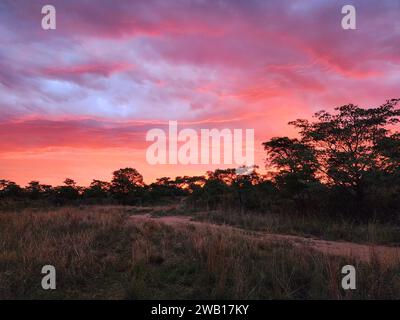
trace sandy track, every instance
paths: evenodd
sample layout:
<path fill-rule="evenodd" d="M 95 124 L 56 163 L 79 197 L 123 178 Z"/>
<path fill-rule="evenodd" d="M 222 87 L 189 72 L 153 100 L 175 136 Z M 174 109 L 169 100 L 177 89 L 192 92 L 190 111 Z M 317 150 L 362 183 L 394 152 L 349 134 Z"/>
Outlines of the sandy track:
<path fill-rule="evenodd" d="M 194 225 L 202 227 L 236 231 L 263 240 L 268 241 L 287 242 L 297 247 L 307 248 L 312 249 L 327 255 L 348 256 L 364 262 L 370 262 L 374 259 L 380 263 L 387 265 L 400 264 L 400 247 L 393 247 L 378 245 L 356 244 L 356 243 L 340 241 L 329 241 L 318 239 L 298 236 L 278 234 L 273 234 L 262 232 L 251 231 L 225 225 L 218 225 L 207 222 L 192 221 L 191 217 L 183 216 L 175 216 L 153 217 L 149 214 L 131 216 L 131 220 L 148 221 L 153 221 L 163 223 L 171 226 L 182 225 Z"/>

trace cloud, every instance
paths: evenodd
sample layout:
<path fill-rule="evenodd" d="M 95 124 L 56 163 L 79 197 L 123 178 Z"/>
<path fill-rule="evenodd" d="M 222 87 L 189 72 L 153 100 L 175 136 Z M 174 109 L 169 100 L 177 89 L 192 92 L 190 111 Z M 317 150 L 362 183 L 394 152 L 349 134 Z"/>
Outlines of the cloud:
<path fill-rule="evenodd" d="M 346 31 L 341 28 L 341 7 L 347 1 L 277 1 L 239 0 L 205 1 L 195 0 L 173 1 L 107 1 L 52 0 L 57 12 L 57 30 L 45 31 L 40 27 L 41 8 L 47 1 L 2 0 L 0 4 L 0 129 L 2 152 L 24 152 L 65 148 L 96 151 L 129 147 L 139 152 L 144 146 L 144 133 L 149 127 L 172 120 L 197 128 L 201 126 L 255 127 L 258 140 L 289 132 L 285 124 L 294 118 L 307 116 L 320 109 L 329 109 L 350 102 L 366 106 L 377 105 L 390 98 L 398 96 L 400 64 L 400 31 L 398 22 L 399 0 L 382 0 L 378 5 L 372 0 L 353 0 L 357 10 L 357 31 Z M 139 158 L 145 155 L 136 153 Z"/>
<path fill-rule="evenodd" d="M 130 64 L 118 63 L 117 62 L 112 64 L 107 64 L 95 63 L 79 65 L 63 66 L 56 66 L 46 67 L 41 70 L 42 75 L 47 76 L 52 78 L 67 79 L 72 76 L 81 75 L 96 75 L 106 77 L 108 77 L 115 73 L 116 73 L 132 69 L 132 67 Z"/>

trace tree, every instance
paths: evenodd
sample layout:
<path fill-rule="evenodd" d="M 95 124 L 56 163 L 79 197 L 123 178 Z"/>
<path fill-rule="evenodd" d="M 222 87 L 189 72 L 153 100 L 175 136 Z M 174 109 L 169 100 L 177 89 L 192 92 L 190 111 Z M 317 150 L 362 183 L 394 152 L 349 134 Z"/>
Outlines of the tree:
<path fill-rule="evenodd" d="M 134 168 L 124 168 L 113 172 L 113 178 L 111 184 L 111 191 L 116 198 L 124 203 L 130 203 L 137 202 L 138 198 L 141 194 L 142 189 L 145 185 L 143 180 L 143 176 Z"/>
<path fill-rule="evenodd" d="M 81 188 L 77 186 L 76 182 L 73 179 L 67 178 L 64 181 L 64 186 L 59 186 L 55 188 L 57 201 L 58 204 L 64 204 L 65 202 L 74 201 L 78 199 L 80 195 Z"/>
<path fill-rule="evenodd" d="M 152 202 L 167 202 L 172 200 L 177 197 L 185 194 L 184 190 L 179 187 L 177 181 L 173 180 L 169 177 L 161 177 L 156 180 L 156 182 L 151 184 L 149 189 Z"/>
<path fill-rule="evenodd" d="M 299 197 L 305 189 L 312 184 L 317 182 L 316 174 L 318 166 L 318 162 L 315 150 L 310 146 L 297 139 L 291 139 L 287 137 L 274 137 L 270 141 L 262 143 L 268 154 L 266 161 L 268 168 L 273 169 L 272 174 L 278 186 L 282 191 L 287 193 L 291 196 Z"/>
<path fill-rule="evenodd" d="M 350 104 L 335 108 L 336 114 L 331 114 L 325 111 L 321 111 L 315 114 L 316 121 L 298 120 L 290 123 L 299 129 L 303 144 L 315 150 L 319 164 L 318 169 L 326 181 L 334 185 L 339 186 L 352 193 L 361 201 L 364 195 L 364 179 L 367 172 L 374 170 L 384 170 L 383 164 L 380 160 L 382 154 L 378 145 L 381 141 L 390 139 L 390 133 L 388 126 L 398 123 L 400 115 L 400 111 L 395 108 L 400 99 L 391 99 L 381 106 L 369 109 L 364 109 L 352 104 Z"/>
<path fill-rule="evenodd" d="M 3 180 L 0 180 L 0 196 L 5 197 L 9 197 L 13 198 L 18 197 L 22 194 L 22 188 L 14 182 L 7 180 Z"/>
<path fill-rule="evenodd" d="M 252 209 L 256 208 L 254 196 L 255 194 L 255 190 L 254 185 L 261 183 L 261 177 L 257 172 L 258 166 L 253 166 L 249 167 L 243 166 L 235 170 L 235 174 L 231 183 L 231 188 L 233 192 L 234 196 L 239 202 L 239 207 L 241 214 L 247 207 Z M 243 172 L 243 174 L 240 173 Z"/>
<path fill-rule="evenodd" d="M 313 121 L 299 119 L 289 123 L 299 129 L 300 139 L 291 139 L 286 137 L 274 138 L 263 144 L 268 153 L 267 163 L 275 169 L 274 177 L 278 185 L 290 186 L 295 193 L 307 185 L 312 186 L 314 180 L 319 181 L 335 190 L 341 190 L 342 195 L 355 200 L 355 204 L 351 210 L 356 210 L 360 212 L 373 210 L 365 198 L 368 190 L 372 190 L 377 194 L 376 187 L 370 188 L 379 181 L 389 181 L 387 176 L 399 171 L 400 157 L 400 133 L 391 133 L 390 128 L 399 122 L 400 112 L 396 107 L 400 99 L 393 99 L 378 107 L 366 109 L 350 104 L 335 108 L 334 114 L 324 111 L 316 112 Z"/>
<path fill-rule="evenodd" d="M 217 169 L 214 171 L 209 171 L 207 172 L 208 180 L 215 180 L 227 185 L 231 185 L 235 180 L 237 177 L 236 169 L 232 168 L 227 168 L 229 169 Z"/>
<path fill-rule="evenodd" d="M 49 196 L 52 190 L 52 187 L 49 185 L 40 184 L 39 181 L 31 181 L 25 189 L 27 193 L 30 198 L 35 200 L 40 198 L 43 196 Z"/>
<path fill-rule="evenodd" d="M 76 183 L 73 179 L 69 178 L 66 178 L 63 183 L 68 187 L 75 188 L 76 188 Z"/>
<path fill-rule="evenodd" d="M 190 193 L 192 193 L 200 189 L 203 187 L 207 180 L 205 176 L 178 176 L 177 178 L 176 176 L 174 183 L 177 187 L 178 188 L 182 190 L 186 190 Z"/>
<path fill-rule="evenodd" d="M 385 136 L 377 140 L 375 147 L 375 151 L 380 155 L 379 161 L 380 165 L 385 172 L 393 174 L 394 173 L 400 173 L 400 133 L 396 133 L 389 136 Z"/>
<path fill-rule="evenodd" d="M 111 186 L 109 182 L 107 182 L 99 180 L 94 179 L 91 183 L 89 187 L 85 189 L 84 194 L 86 198 L 98 199 L 98 200 L 107 198 L 109 191 Z"/>

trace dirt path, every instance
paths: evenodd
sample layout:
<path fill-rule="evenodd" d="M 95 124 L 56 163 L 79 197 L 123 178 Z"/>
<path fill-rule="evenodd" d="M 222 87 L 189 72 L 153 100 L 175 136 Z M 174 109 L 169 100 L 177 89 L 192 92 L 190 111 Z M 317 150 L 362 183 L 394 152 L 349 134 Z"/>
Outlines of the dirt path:
<path fill-rule="evenodd" d="M 340 241 L 329 241 L 298 236 L 277 234 L 272 234 L 264 232 L 251 231 L 225 225 L 218 225 L 207 222 L 192 221 L 191 217 L 183 216 L 175 216 L 153 217 L 149 214 L 131 216 L 131 220 L 141 220 L 161 222 L 171 226 L 178 225 L 194 225 L 202 227 L 214 228 L 226 230 L 231 230 L 246 234 L 267 241 L 285 241 L 297 247 L 308 248 L 318 251 L 324 254 L 340 256 L 350 256 L 364 262 L 371 262 L 371 259 L 375 259 L 385 265 L 400 264 L 400 247 L 393 247 L 377 245 L 369 245 Z"/>

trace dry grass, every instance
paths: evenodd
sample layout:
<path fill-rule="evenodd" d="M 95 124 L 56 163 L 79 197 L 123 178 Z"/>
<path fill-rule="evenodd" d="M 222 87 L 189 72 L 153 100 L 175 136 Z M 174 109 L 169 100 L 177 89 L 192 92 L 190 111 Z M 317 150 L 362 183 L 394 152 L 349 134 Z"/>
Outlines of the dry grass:
<path fill-rule="evenodd" d="M 153 221 L 140 223 L 135 220 L 137 230 L 134 251 L 146 253 L 134 261 L 135 276 L 128 293 L 129 298 L 163 298 L 194 299 L 198 298 L 209 299 L 366 299 L 396 298 L 400 297 L 400 282 L 397 276 L 398 268 L 381 265 L 375 258 L 368 265 L 352 259 L 322 255 L 310 250 L 296 248 L 287 243 L 273 243 L 245 236 L 231 229 L 224 231 L 192 225 L 167 226 Z M 341 267 L 349 263 L 356 267 L 358 289 L 354 291 L 345 291 L 341 289 Z"/>
<path fill-rule="evenodd" d="M 374 221 L 367 223 L 356 223 L 341 219 L 334 219 L 327 216 L 320 216 L 288 214 L 272 214 L 274 213 L 258 214 L 253 213 L 243 214 L 238 212 L 220 211 L 214 211 L 210 212 L 201 212 L 194 215 L 194 219 L 200 221 L 207 221 L 217 224 L 226 224 L 250 230 L 263 231 L 271 233 L 297 235 L 300 236 L 309 236 L 327 240 L 337 241 L 339 240 L 380 245 L 400 245 L 400 226 L 392 223 L 381 223 Z"/>
<path fill-rule="evenodd" d="M 117 210 L 102 209 L 98 208 L 85 211 L 72 208 L 64 208 L 56 211 L 42 212 L 32 212 L 28 210 L 18 213 L 0 213 L 0 298 L 120 298 L 123 294 L 122 283 L 128 279 L 126 272 L 131 266 L 129 258 L 131 239 L 131 232 L 124 222 L 125 216 Z M 55 265 L 57 272 L 57 283 L 58 289 L 54 291 L 43 291 L 40 286 L 42 266 L 48 264 Z"/>
<path fill-rule="evenodd" d="M 400 298 L 399 268 L 386 266 L 374 260 L 369 265 L 343 258 L 330 257 L 308 250 L 293 247 L 286 243 L 273 243 L 250 238 L 231 230 L 223 231 L 210 228 L 200 228 L 191 225 L 169 226 L 155 222 L 131 222 L 121 208 L 64 208 L 56 211 L 38 212 L 28 210 L 18 213 L 0 213 L 0 299 L 42 299 L 46 298 L 79 299 L 103 298 L 110 299 L 159 299 L 163 298 L 176 299 L 226 299 L 295 299 Z M 340 288 L 341 278 L 341 266 L 352 263 L 357 269 L 357 291 L 345 291 Z M 41 266 L 51 264 L 57 268 L 57 290 L 45 291 L 40 288 Z"/>

